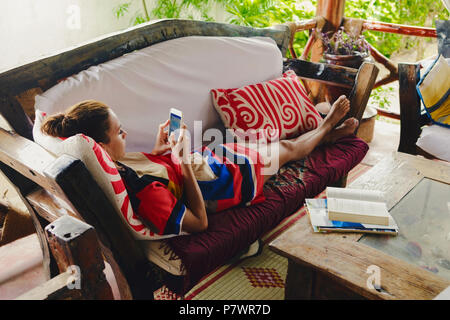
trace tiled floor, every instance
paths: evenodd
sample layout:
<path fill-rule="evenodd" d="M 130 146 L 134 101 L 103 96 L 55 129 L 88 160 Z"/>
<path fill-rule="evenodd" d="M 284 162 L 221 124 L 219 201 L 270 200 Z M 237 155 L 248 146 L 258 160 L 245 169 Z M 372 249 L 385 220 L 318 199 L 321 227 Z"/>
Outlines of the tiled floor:
<path fill-rule="evenodd" d="M 392 152 L 397 150 L 399 144 L 400 132 L 400 127 L 399 123 L 393 120 L 387 118 L 381 117 L 375 123 L 374 135 L 372 140 L 369 144 L 369 150 L 366 156 L 362 161 L 363 164 L 370 165 L 372 166 L 379 162 L 381 159 Z"/>

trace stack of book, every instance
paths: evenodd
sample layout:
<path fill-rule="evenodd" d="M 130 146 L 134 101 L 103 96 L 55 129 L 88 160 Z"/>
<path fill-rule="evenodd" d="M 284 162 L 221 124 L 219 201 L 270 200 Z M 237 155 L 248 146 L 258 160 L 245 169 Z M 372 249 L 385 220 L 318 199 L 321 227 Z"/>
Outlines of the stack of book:
<path fill-rule="evenodd" d="M 398 227 L 395 221 L 389 213 L 387 207 L 383 192 L 379 191 L 326 187 L 326 199 L 306 199 L 306 204 L 310 219 L 314 232 L 348 232 L 377 233 L 394 235 L 398 235 Z"/>

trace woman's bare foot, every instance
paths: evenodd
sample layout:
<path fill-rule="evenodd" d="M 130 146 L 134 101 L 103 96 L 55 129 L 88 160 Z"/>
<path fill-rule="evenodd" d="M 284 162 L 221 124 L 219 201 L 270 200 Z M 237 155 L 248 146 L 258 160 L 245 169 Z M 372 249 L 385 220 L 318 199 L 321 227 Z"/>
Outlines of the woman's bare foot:
<path fill-rule="evenodd" d="M 339 126 L 328 133 L 323 140 L 323 142 L 330 143 L 332 143 L 339 139 L 343 137 L 354 133 L 359 123 L 357 119 L 352 117 L 352 118 L 347 119 Z"/>
<path fill-rule="evenodd" d="M 328 126 L 333 129 L 343 117 L 347 114 L 350 109 L 350 102 L 346 97 L 345 95 L 341 95 L 333 104 L 329 112 L 322 123 L 323 125 Z"/>

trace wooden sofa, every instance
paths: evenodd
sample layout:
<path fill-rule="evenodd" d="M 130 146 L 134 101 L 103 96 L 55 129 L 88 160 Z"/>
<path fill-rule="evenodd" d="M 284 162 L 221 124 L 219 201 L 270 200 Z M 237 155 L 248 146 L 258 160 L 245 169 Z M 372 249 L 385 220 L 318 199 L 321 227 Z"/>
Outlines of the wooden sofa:
<path fill-rule="evenodd" d="M 50 88 L 60 80 L 90 67 L 162 41 L 193 35 L 202 36 L 264 36 L 274 39 L 284 57 L 292 34 L 287 26 L 282 25 L 261 29 L 208 22 L 181 20 L 161 20 L 132 28 L 4 72 L 0 74 L 0 109 L 4 122 L 0 131 L 0 168 L 22 197 L 33 219 L 43 252 L 44 265 L 49 281 L 26 298 L 63 298 L 112 299 L 111 289 L 102 271 L 104 267 L 103 260 L 107 261 L 113 271 L 122 299 L 151 299 L 156 288 L 172 277 L 149 262 L 120 218 L 114 212 L 113 207 L 81 160 L 65 155 L 57 157 L 33 142 L 32 129 L 34 115 L 33 96 Z M 378 71 L 373 63 L 364 63 L 359 70 L 304 61 L 296 59 L 285 59 L 284 68 L 293 69 L 299 77 L 353 89 L 350 94 L 351 110 L 348 115 L 361 119 Z M 346 172 L 364 157 L 364 151 L 351 155 L 345 170 L 328 169 L 335 174 L 321 182 L 325 184 L 345 184 Z M 71 264 L 79 266 L 85 285 L 78 290 L 69 290 L 65 284 L 68 278 L 66 271 Z M 202 274 L 183 278 L 181 295 L 197 281 Z M 302 197 L 313 196 L 322 191 L 325 185 L 318 185 Z M 294 212 L 303 204 L 299 198 L 297 204 L 288 206 L 289 211 L 278 219 Z M 202 273 L 210 271 L 215 265 L 209 265 Z M 245 246 L 235 249 L 241 251 Z"/>

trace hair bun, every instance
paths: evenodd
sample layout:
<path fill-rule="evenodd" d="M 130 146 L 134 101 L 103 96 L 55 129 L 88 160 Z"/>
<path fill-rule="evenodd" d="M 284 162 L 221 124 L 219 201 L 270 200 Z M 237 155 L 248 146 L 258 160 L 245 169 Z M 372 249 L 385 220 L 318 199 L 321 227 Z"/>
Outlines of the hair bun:
<path fill-rule="evenodd" d="M 65 125 L 64 124 L 65 118 L 66 118 L 64 113 L 59 113 L 49 117 L 49 118 L 45 120 L 41 127 L 41 131 L 52 136 L 59 137 L 65 136 L 64 135 L 64 129 Z"/>

